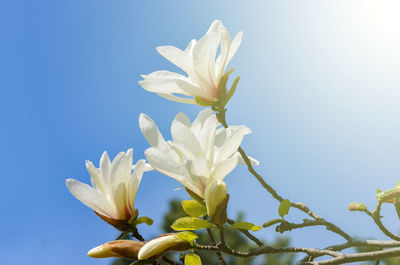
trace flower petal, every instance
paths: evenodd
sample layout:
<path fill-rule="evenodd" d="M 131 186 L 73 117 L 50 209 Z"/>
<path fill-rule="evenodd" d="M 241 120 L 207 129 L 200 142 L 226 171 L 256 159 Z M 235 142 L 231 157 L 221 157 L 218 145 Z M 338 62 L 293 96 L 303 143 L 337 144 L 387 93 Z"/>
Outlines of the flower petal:
<path fill-rule="evenodd" d="M 215 168 L 212 174 L 212 179 L 221 180 L 222 180 L 236 167 L 239 162 L 239 154 L 235 154 L 237 155 L 234 155 L 230 158 L 224 160 L 220 162 L 215 165 Z"/>
<path fill-rule="evenodd" d="M 187 149 L 191 151 L 193 155 L 197 157 L 202 155 L 202 152 L 199 144 L 198 141 L 193 133 L 190 128 L 187 127 L 182 123 L 175 119 L 172 123 L 171 130 L 171 134 L 174 141 L 174 142 L 179 143 L 185 146 L 186 148 Z"/>
<path fill-rule="evenodd" d="M 193 61 L 191 57 L 188 53 L 192 48 L 190 46 L 194 45 L 194 43 L 190 41 L 189 45 L 189 50 L 185 51 L 180 50 L 179 48 L 172 46 L 161 46 L 156 48 L 156 49 L 159 53 L 161 55 L 174 64 L 183 70 L 190 75 L 193 73 Z"/>
<path fill-rule="evenodd" d="M 90 208 L 108 217 L 117 219 L 118 215 L 115 206 L 109 202 L 107 200 L 103 194 L 88 185 L 73 179 L 67 179 L 66 184 L 71 193 L 79 200 L 84 204 Z"/>
<path fill-rule="evenodd" d="M 141 113 L 139 117 L 139 123 L 141 131 L 144 136 L 150 145 L 165 151 L 169 150 L 170 148 L 164 139 L 155 123 L 150 117 L 145 114 Z"/>
<path fill-rule="evenodd" d="M 243 139 L 244 135 L 251 133 L 251 130 L 245 126 L 235 127 L 234 129 L 229 135 L 227 139 L 221 148 L 220 148 L 218 156 L 216 160 L 216 162 L 222 161 L 233 155 L 238 149 Z"/>
<path fill-rule="evenodd" d="M 165 93 L 156 93 L 160 96 L 166 99 L 177 102 L 181 103 L 192 104 L 196 104 L 196 102 L 193 98 L 189 98 L 179 97 L 171 94 Z"/>
<path fill-rule="evenodd" d="M 240 45 L 242 41 L 243 36 L 243 32 L 239 32 L 234 38 L 230 46 L 229 52 L 225 63 L 225 67 L 227 66 L 237 51 L 240 46 Z"/>

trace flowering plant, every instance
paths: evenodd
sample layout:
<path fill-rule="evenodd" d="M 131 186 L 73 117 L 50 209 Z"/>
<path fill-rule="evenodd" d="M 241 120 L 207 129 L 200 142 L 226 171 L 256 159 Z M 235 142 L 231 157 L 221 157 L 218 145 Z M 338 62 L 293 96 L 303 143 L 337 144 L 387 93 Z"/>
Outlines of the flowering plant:
<path fill-rule="evenodd" d="M 252 131 L 245 126 L 229 126 L 226 120 L 226 105 L 234 94 L 240 77 L 234 80 L 230 90 L 226 87 L 228 79 L 233 70 L 226 71 L 227 66 L 239 47 L 242 39 L 242 32 L 238 33 L 232 41 L 228 32 L 221 22 L 217 20 L 212 23 L 206 34 L 198 41 L 192 40 L 184 51 L 172 46 L 163 46 L 156 48 L 159 53 L 186 72 L 187 76 L 167 71 L 158 71 L 143 76 L 143 80 L 139 82 L 143 88 L 173 101 L 188 103 L 196 103 L 207 108 L 200 111 L 193 123 L 184 113 L 178 113 L 171 125 L 172 140 L 166 141 L 155 122 L 147 115 L 141 114 L 139 118 L 140 129 L 150 146 L 144 153 L 148 163 L 143 158 L 133 165 L 132 149 L 120 153 L 111 161 L 106 151 L 101 157 L 98 169 L 88 160 L 85 165 L 91 176 L 92 187 L 73 179 L 66 179 L 67 187 L 74 196 L 83 203 L 94 210 L 99 217 L 122 232 L 116 240 L 105 243 L 90 250 L 87 255 L 95 258 L 118 257 L 133 260 L 135 264 L 157 264 L 161 261 L 171 264 L 179 264 L 166 255 L 167 252 L 181 252 L 180 260 L 187 265 L 201 265 L 201 259 L 196 253 L 203 251 L 214 251 L 222 265 L 228 264 L 223 255 L 239 257 L 252 257 L 277 253 L 303 253 L 307 255 L 297 264 L 310 265 L 339 264 L 361 261 L 376 260 L 378 265 L 381 259 L 400 255 L 400 237 L 387 229 L 381 221 L 381 207 L 383 203 L 392 204 L 400 217 L 400 185 L 385 191 L 377 191 L 377 206 L 372 212 L 362 203 L 354 202 L 349 205 L 349 210 L 366 213 L 392 241 L 368 241 L 357 240 L 335 224 L 319 216 L 303 203 L 294 203 L 278 194 L 253 167 L 259 162 L 248 156 L 240 146 L 244 137 Z M 183 185 L 191 199 L 182 201 L 182 207 L 186 216 L 176 219 L 170 227 L 178 232 L 162 235 L 147 242 L 136 228 L 141 222 L 150 225 L 154 222 L 148 217 L 139 217 L 135 204 L 135 197 L 144 172 L 152 169 L 174 179 Z M 262 227 L 249 222 L 235 221 L 228 217 L 229 193 L 224 178 L 240 163 L 245 164 L 250 172 L 267 192 L 280 203 L 277 212 L 278 218 L 265 222 Z M 326 248 L 276 247 L 267 245 L 252 233 L 272 226 L 281 233 L 295 229 L 314 226 L 321 226 L 343 238 L 345 243 L 330 246 Z M 230 230 L 241 233 L 258 246 L 245 252 L 235 249 L 225 241 L 225 233 Z M 291 223 L 285 219 L 291 208 L 295 208 L 312 219 L 305 219 L 300 223 Z M 197 232 L 202 229 L 206 229 L 212 245 L 202 245 Z M 348 254 L 341 251 L 353 247 L 365 247 L 366 252 Z M 214 231 L 219 233 L 219 238 L 215 240 Z M 316 258 L 327 256 L 328 258 L 316 260 Z M 219 48 L 221 52 L 216 56 Z"/>

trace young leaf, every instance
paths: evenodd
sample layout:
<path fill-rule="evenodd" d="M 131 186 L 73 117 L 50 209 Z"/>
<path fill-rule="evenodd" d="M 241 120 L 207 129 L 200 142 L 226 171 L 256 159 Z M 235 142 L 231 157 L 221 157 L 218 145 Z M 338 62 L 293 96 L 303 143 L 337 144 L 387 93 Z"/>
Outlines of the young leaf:
<path fill-rule="evenodd" d="M 134 222 L 135 226 L 136 225 L 140 224 L 145 223 L 150 226 L 153 224 L 153 220 L 151 218 L 144 216 L 143 217 L 137 218 Z"/>
<path fill-rule="evenodd" d="M 202 265 L 201 260 L 199 256 L 193 253 L 190 253 L 185 256 L 185 265 Z"/>
<path fill-rule="evenodd" d="M 278 212 L 281 217 L 284 218 L 284 216 L 288 214 L 291 204 L 291 202 L 287 199 L 286 199 L 282 201 L 278 209 Z"/>
<path fill-rule="evenodd" d="M 202 204 L 197 201 L 193 200 L 184 200 L 183 202 L 182 200 L 182 205 L 183 209 L 189 216 L 194 217 L 202 217 L 206 215 L 207 214 L 207 210 L 206 206 Z"/>
<path fill-rule="evenodd" d="M 189 242 L 190 245 L 193 245 L 194 241 L 198 238 L 198 235 L 192 232 L 186 231 L 182 232 L 181 232 L 177 234 L 178 237 L 188 242 Z"/>
<path fill-rule="evenodd" d="M 236 90 L 238 83 L 240 79 L 239 75 L 234 81 L 231 87 L 231 88 L 227 94 L 224 100 L 224 101 L 223 105 L 225 106 L 227 104 L 234 94 Z"/>
<path fill-rule="evenodd" d="M 209 228 L 215 228 L 216 226 L 210 223 L 200 219 L 193 217 L 184 217 L 175 221 L 171 226 L 174 230 L 180 231 L 185 230 L 193 230 Z"/>
<path fill-rule="evenodd" d="M 230 75 L 234 70 L 234 68 L 232 68 L 223 75 L 220 79 L 217 90 L 217 97 L 218 101 L 223 101 L 226 96 L 227 89 L 226 86 L 227 81 Z"/>
<path fill-rule="evenodd" d="M 262 229 L 261 227 L 252 223 L 248 222 L 237 222 L 235 223 L 229 227 L 227 228 L 241 229 L 245 230 L 258 231 Z"/>

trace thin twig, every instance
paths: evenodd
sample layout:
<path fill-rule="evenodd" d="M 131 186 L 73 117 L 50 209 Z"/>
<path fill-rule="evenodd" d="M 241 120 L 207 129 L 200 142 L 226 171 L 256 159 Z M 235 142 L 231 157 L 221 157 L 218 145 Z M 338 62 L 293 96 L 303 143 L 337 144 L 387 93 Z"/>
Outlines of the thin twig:
<path fill-rule="evenodd" d="M 217 245 L 214 237 L 212 233 L 211 229 L 208 228 L 206 229 L 210 239 L 211 243 L 215 246 Z M 223 260 L 222 253 L 218 250 L 217 249 L 216 254 L 217 256 L 222 265 L 227 265 L 227 264 L 224 259 Z"/>

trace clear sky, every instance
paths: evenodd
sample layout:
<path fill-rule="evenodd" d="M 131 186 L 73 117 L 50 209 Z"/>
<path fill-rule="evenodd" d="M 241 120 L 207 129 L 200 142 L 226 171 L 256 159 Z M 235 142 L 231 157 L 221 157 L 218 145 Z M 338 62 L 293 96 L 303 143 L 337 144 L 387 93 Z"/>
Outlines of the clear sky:
<path fill-rule="evenodd" d="M 108 264 L 110 260 L 95 260 L 86 256 L 87 250 L 115 237 L 117 232 L 71 195 L 65 187 L 65 178 L 75 178 L 89 184 L 89 175 L 85 168 L 85 160 L 91 160 L 97 165 L 102 152 L 107 149 L 112 156 L 133 146 L 135 160 L 142 158 L 147 145 L 139 130 L 137 119 L 140 113 L 146 113 L 158 123 L 164 135 L 168 138 L 170 123 L 179 110 L 194 118 L 200 107 L 170 102 L 143 90 L 138 84 L 140 75 L 162 69 L 176 71 L 174 67 L 154 50 L 157 45 L 174 45 L 183 49 L 191 39 L 201 37 L 214 19 L 221 19 L 232 35 L 244 30 L 243 43 L 231 64 L 241 79 L 237 92 L 228 107 L 228 122 L 235 125 L 245 124 L 253 130 L 253 134 L 246 136 L 243 144 L 248 153 L 262 162 L 257 170 L 284 196 L 294 201 L 303 201 L 322 216 L 337 223 L 354 235 L 384 239 L 369 219 L 357 213 L 348 213 L 347 206 L 350 201 L 363 201 L 372 209 L 375 205 L 375 188 L 390 189 L 400 178 L 400 63 L 399 1 L 176 1 L 35 0 L 3 0 L 0 4 L 0 88 L 1 152 L 0 157 L 2 188 L 0 194 L 0 244 L 2 264 L 86 264 Z M 260 224 L 277 216 L 277 204 L 243 168 L 239 166 L 226 180 L 231 197 L 229 212 L 232 217 L 239 211 L 245 211 L 248 220 Z M 145 175 L 138 193 L 136 204 L 142 214 L 152 217 L 156 223 L 151 227 L 142 226 L 145 237 L 156 236 L 160 229 L 160 217 L 167 209 L 168 198 L 187 197 L 183 191 L 174 191 L 180 184 L 153 171 Z M 342 241 L 321 228 L 310 228 L 300 232 L 291 232 L 293 245 L 320 247 Z M 398 223 L 389 207 L 385 207 L 385 222 L 395 231 L 399 231 Z M 293 210 L 288 220 L 300 222 L 304 216 Z M 269 240 L 277 235 L 271 229 L 259 233 Z"/>

